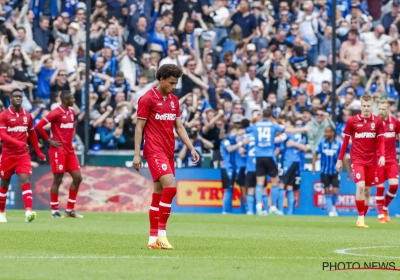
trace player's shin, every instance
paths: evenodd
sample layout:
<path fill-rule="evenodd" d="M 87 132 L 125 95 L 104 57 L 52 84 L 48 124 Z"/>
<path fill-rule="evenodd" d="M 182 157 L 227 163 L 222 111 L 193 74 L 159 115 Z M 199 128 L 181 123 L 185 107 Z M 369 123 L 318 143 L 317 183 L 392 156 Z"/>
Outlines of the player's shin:
<path fill-rule="evenodd" d="M 8 189 L 6 188 L 0 187 L 0 213 L 4 213 L 5 211 L 7 196 Z"/>
<path fill-rule="evenodd" d="M 330 193 L 326 193 L 325 196 L 325 203 L 326 209 L 329 215 L 330 214 L 332 213 L 332 205 L 333 207 L 332 203 L 333 204 L 331 195 Z"/>
<path fill-rule="evenodd" d="M 261 214 L 260 213 L 262 210 L 262 201 L 263 189 L 263 185 L 259 184 L 257 184 L 255 188 L 255 196 L 256 208 L 257 214 Z"/>
<path fill-rule="evenodd" d="M 28 211 L 32 210 L 33 199 L 32 198 L 32 192 L 31 188 L 30 183 L 25 183 L 24 185 L 23 183 L 21 187 L 23 199 L 26 211 Z"/>
<path fill-rule="evenodd" d="M 293 189 L 289 188 L 291 189 L 288 188 L 287 193 L 287 200 L 288 208 L 287 215 L 292 215 L 294 210 L 294 194 Z"/>
<path fill-rule="evenodd" d="M 369 187 L 365 187 L 364 194 L 365 205 L 364 206 L 364 216 L 366 216 L 368 212 L 370 200 L 370 194 L 371 188 Z"/>
<path fill-rule="evenodd" d="M 356 185 L 356 205 L 358 212 L 358 219 L 363 221 L 364 223 L 365 205 L 365 200 L 364 193 L 365 187 L 364 182 L 358 182 Z"/>
<path fill-rule="evenodd" d="M 284 188 L 279 188 L 278 199 L 277 207 L 279 211 L 283 212 L 284 204 L 283 206 L 284 202 L 284 196 L 285 192 Z"/>
<path fill-rule="evenodd" d="M 162 193 L 159 205 L 159 211 L 158 232 L 158 236 L 166 236 L 166 230 L 167 222 L 171 212 L 172 201 L 176 194 L 176 187 L 167 187 L 163 189 L 163 193 Z"/>
<path fill-rule="evenodd" d="M 224 189 L 223 202 L 223 213 L 231 213 L 232 211 L 232 203 L 233 191 L 233 187 L 231 188 Z"/>
<path fill-rule="evenodd" d="M 384 206 L 383 210 L 387 210 L 388 207 L 391 202 L 395 197 L 397 192 L 398 187 L 398 183 L 396 183 L 392 184 L 389 179 L 389 189 L 386 193 L 384 202 Z"/>
<path fill-rule="evenodd" d="M 246 212 L 250 215 L 254 214 L 253 212 L 255 199 L 254 196 L 254 194 L 247 194 L 246 201 L 247 199 L 247 204 L 248 212 Z"/>
<path fill-rule="evenodd" d="M 149 212 L 150 229 L 149 238 L 149 244 L 155 243 L 157 239 L 158 235 L 158 231 L 159 213 L 159 206 L 162 194 L 157 193 L 153 193 L 152 196 L 151 207 L 150 205 Z"/>
<path fill-rule="evenodd" d="M 80 184 L 82 180 L 81 174 L 80 171 L 72 172 L 71 171 L 71 175 L 73 180 L 70 187 L 69 192 L 69 197 L 68 199 L 66 211 L 69 212 L 75 211 L 74 210 L 76 201 L 79 189 Z"/>
<path fill-rule="evenodd" d="M 268 212 L 268 196 L 267 194 L 263 194 L 262 196 L 263 206 L 264 204 L 264 209 L 263 214 L 269 213 Z"/>
<path fill-rule="evenodd" d="M 277 185 L 272 185 L 270 194 L 271 196 L 271 206 L 275 206 L 275 207 L 277 206 L 277 202 L 279 193 L 279 189 Z"/>
<path fill-rule="evenodd" d="M 378 217 L 379 219 L 384 218 L 383 208 L 384 202 L 384 192 L 385 188 L 383 184 L 381 184 L 377 186 L 376 197 L 376 203 L 378 211 Z"/>

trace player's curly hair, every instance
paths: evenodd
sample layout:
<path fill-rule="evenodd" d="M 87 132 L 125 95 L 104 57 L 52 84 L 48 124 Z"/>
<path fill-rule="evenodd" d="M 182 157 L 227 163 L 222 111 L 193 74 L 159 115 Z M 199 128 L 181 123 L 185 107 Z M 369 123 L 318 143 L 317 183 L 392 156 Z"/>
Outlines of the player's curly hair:
<path fill-rule="evenodd" d="M 156 78 L 159 82 L 161 78 L 166 79 L 170 78 L 171 77 L 180 78 L 183 74 L 183 72 L 179 66 L 172 64 L 165 64 L 162 66 L 157 70 L 156 77 Z"/>

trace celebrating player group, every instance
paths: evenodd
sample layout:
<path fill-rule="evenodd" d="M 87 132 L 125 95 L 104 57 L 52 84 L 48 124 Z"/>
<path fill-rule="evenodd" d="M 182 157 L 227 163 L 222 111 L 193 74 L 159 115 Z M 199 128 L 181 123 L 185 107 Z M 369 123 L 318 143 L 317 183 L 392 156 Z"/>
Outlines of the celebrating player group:
<path fill-rule="evenodd" d="M 385 100 L 379 100 L 379 117 L 372 114 L 372 97 L 368 95 L 361 96 L 361 112 L 355 116 L 351 117 L 346 124 L 344 135 L 345 135 L 336 166 L 338 172 L 342 171 L 342 162 L 351 136 L 352 144 L 350 155 L 354 180 L 356 184 L 356 204 L 358 212 L 358 219 L 356 225 L 359 228 L 368 228 L 364 218 L 368 211 L 370 198 L 371 187 L 377 185 L 377 190 L 376 201 L 378 208 L 378 219 L 379 223 L 387 223 L 391 221 L 388 212 L 388 205 L 395 196 L 398 186 L 398 165 L 396 159 L 396 147 L 395 143 L 400 133 L 400 124 L 398 120 L 389 115 L 389 103 Z M 385 196 L 383 183 L 388 179 L 390 187 Z"/>
<path fill-rule="evenodd" d="M 23 93 L 19 88 L 10 93 L 10 107 L 0 114 L 0 136 L 2 144 L 2 153 L 0 159 L 0 176 L 1 180 L 0 195 L 0 222 L 7 222 L 5 211 L 8 188 L 10 184 L 11 176 L 17 174 L 21 187 L 23 199 L 26 211 L 25 218 L 25 222 L 32 222 L 36 217 L 36 212 L 32 211 L 33 197 L 30 182 L 32 172 L 31 159 L 29 153 L 28 138 L 36 153 L 39 159 L 46 160 L 45 156 L 41 153 L 38 140 L 37 135 L 34 129 L 32 116 L 21 107 L 23 97 Z M 54 175 L 54 181 L 50 189 L 51 207 L 51 217 L 56 218 L 60 218 L 64 217 L 58 212 L 58 191 L 64 172 L 69 172 L 73 180 L 69 193 L 69 197 L 67 207 L 65 214 L 67 217 L 82 218 L 74 209 L 80 183 L 82 179 L 80 169 L 79 162 L 72 146 L 72 140 L 74 135 L 75 121 L 75 113 L 72 107 L 75 101 L 72 93 L 65 91 L 60 94 L 62 104 L 40 120 L 36 127 L 37 132 L 42 136 L 44 140 L 48 141 L 50 146 L 49 153 L 51 167 Z M 53 138 L 49 137 L 43 127 L 48 124 L 51 124 L 51 133 Z"/>

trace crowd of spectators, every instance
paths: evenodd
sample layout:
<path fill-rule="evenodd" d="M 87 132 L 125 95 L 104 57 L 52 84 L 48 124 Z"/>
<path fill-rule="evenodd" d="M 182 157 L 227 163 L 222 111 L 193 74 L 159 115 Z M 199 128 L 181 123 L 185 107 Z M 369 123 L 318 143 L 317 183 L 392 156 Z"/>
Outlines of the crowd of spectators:
<path fill-rule="evenodd" d="M 269 107 L 273 109 L 274 118 L 278 120 L 284 115 L 293 117 L 298 125 L 309 125 L 313 128 L 307 135 L 311 153 L 323 135 L 324 128 L 329 125 L 335 126 L 340 137 L 347 119 L 360 110 L 359 97 L 366 93 L 372 94 L 375 99 L 386 98 L 392 103 L 392 114 L 397 115 L 400 67 L 399 30 L 400 26 L 399 1 L 338 0 L 334 8 L 330 0 L 247 0 L 114 0 L 92 1 L 92 11 L 87 10 L 85 1 L 69 0 L 0 0 L 0 109 L 10 106 L 8 94 L 15 88 L 23 88 L 25 95 L 23 107 L 32 113 L 36 121 L 60 104 L 59 93 L 64 90 L 72 91 L 75 95 L 78 124 L 76 134 L 76 148 L 81 150 L 85 129 L 89 129 L 89 141 L 92 151 L 133 149 L 137 101 L 147 90 L 156 85 L 155 72 L 162 64 L 171 63 L 182 66 L 184 75 L 179 81 L 175 94 L 179 97 L 182 119 L 196 148 L 201 153 L 210 150 L 215 167 L 220 159 L 219 145 L 229 125 L 238 124 L 245 118 L 251 120 L 260 116 L 262 110 Z M 193 166 L 187 149 L 177 139 L 175 151 L 185 166 Z M 333 82 L 337 87 L 337 122 L 332 121 L 331 92 Z M 85 24 L 90 24 L 90 58 L 85 57 L 86 43 Z M 86 59 L 91 59 L 89 92 L 85 92 Z M 84 127 L 85 107 L 90 106 L 90 127 Z M 337 59 L 336 81 L 332 80 L 332 55 Z M 332 32 L 337 34 L 336 44 L 337 52 L 332 54 Z M 335 31 L 331 26 L 334 19 L 338 27 Z M 86 13 L 90 13 L 90 23 L 86 22 Z M 332 10 L 336 8 L 336 18 L 332 18 Z M 89 103 L 84 102 L 89 94 Z"/>

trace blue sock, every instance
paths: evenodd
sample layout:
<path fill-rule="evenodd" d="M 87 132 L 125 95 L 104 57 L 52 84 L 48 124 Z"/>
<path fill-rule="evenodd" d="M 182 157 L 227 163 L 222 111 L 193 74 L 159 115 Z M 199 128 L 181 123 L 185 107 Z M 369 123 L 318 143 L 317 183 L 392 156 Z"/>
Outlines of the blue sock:
<path fill-rule="evenodd" d="M 248 212 L 250 212 L 254 214 L 254 195 L 250 194 L 247 194 L 246 198 L 247 200 L 247 204 Z"/>
<path fill-rule="evenodd" d="M 338 195 L 332 195 L 332 205 L 335 206 L 336 206 L 337 201 L 338 197 Z"/>
<path fill-rule="evenodd" d="M 244 202 L 243 198 L 241 196 L 240 201 L 241 209 L 242 213 L 247 213 L 247 206 Z"/>
<path fill-rule="evenodd" d="M 263 194 L 262 197 L 263 204 L 264 206 L 264 210 L 267 211 L 268 211 L 269 207 L 268 206 L 268 196 L 267 194 Z"/>
<path fill-rule="evenodd" d="M 225 189 L 223 199 L 223 212 L 230 213 L 232 210 L 232 201 L 233 189 Z"/>
<path fill-rule="evenodd" d="M 288 190 L 287 192 L 288 206 L 288 210 L 287 215 L 291 215 L 293 214 L 294 206 L 294 194 L 293 190 Z"/>
<path fill-rule="evenodd" d="M 273 186 L 272 185 L 270 194 L 271 196 L 271 206 L 277 206 L 277 202 L 279 193 L 279 190 L 278 186 Z"/>
<path fill-rule="evenodd" d="M 278 210 L 283 211 L 284 197 L 285 190 L 283 188 L 279 188 L 278 199 L 278 204 L 277 206 Z"/>
<path fill-rule="evenodd" d="M 255 200 L 256 204 L 261 203 L 262 203 L 263 187 L 262 185 L 257 184 L 255 188 Z"/>
<path fill-rule="evenodd" d="M 333 200 L 330 194 L 325 194 L 325 203 L 326 209 L 328 213 L 332 211 L 332 208 Z"/>

